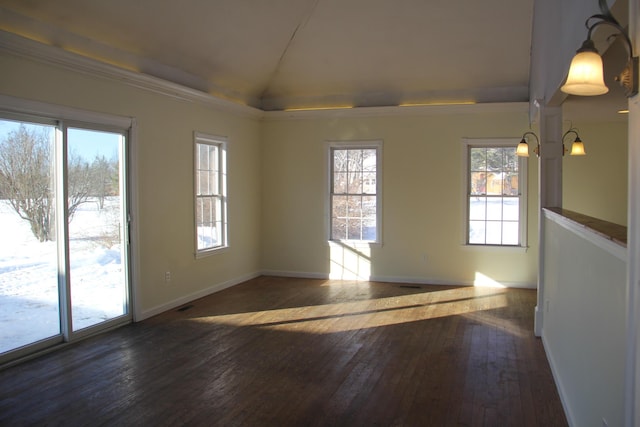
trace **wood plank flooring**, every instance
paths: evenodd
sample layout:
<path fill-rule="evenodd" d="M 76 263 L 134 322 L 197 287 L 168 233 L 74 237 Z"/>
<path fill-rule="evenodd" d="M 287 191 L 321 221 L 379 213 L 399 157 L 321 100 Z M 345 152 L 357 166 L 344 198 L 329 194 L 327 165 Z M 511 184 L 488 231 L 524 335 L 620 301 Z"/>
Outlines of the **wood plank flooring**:
<path fill-rule="evenodd" d="M 260 277 L 153 318 L 114 330 L 0 372 L 0 425 L 215 426 L 563 426 L 567 424 L 540 340 L 533 336 L 533 316 L 536 294 L 533 290 L 411 285 L 266 277 Z"/>

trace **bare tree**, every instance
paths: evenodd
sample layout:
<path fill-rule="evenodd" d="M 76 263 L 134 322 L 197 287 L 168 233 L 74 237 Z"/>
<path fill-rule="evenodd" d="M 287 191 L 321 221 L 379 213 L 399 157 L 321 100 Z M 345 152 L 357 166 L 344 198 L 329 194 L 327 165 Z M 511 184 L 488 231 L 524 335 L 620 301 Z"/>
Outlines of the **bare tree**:
<path fill-rule="evenodd" d="M 10 132 L 0 144 L 0 186 L 2 194 L 7 197 L 12 207 L 22 219 L 27 220 L 35 237 L 41 242 L 53 239 L 51 226 L 53 221 L 53 204 L 51 176 L 51 147 L 53 142 L 45 129 L 40 131 L 21 125 L 17 130 Z"/>
<path fill-rule="evenodd" d="M 17 129 L 8 133 L 0 143 L 0 192 L 9 202 L 18 215 L 29 223 L 34 236 L 41 242 L 55 240 L 55 230 L 53 226 L 55 222 L 53 156 L 51 155 L 54 141 L 46 128 L 37 129 L 21 125 Z M 89 162 L 70 152 L 67 163 L 68 211 L 70 221 L 79 206 L 91 196 L 91 168 Z"/>
<path fill-rule="evenodd" d="M 92 189 L 92 171 L 88 162 L 74 153 L 68 153 L 67 168 L 68 177 L 67 181 L 68 193 L 68 209 L 69 220 L 70 222 L 78 207 L 87 201 L 91 195 Z"/>
<path fill-rule="evenodd" d="M 332 150 L 333 172 L 332 187 L 332 238 L 341 239 L 365 239 L 366 229 L 369 223 L 375 223 L 376 213 L 376 159 L 377 153 L 374 148 L 341 148 Z"/>
<path fill-rule="evenodd" d="M 103 209 L 105 198 L 112 195 L 117 194 L 118 182 L 117 167 L 117 163 L 113 161 L 109 161 L 104 155 L 98 155 L 93 161 L 91 165 L 91 175 L 92 193 L 98 200 L 99 209 Z"/>

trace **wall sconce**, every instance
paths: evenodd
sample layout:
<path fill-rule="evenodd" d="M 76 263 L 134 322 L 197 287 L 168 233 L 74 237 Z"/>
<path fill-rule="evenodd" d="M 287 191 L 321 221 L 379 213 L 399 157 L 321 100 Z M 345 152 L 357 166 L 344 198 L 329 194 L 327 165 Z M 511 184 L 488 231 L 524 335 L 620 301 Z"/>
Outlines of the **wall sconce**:
<path fill-rule="evenodd" d="M 571 156 L 581 156 L 586 155 L 584 145 L 577 132 L 578 129 L 572 128 L 565 132 L 562 138 L 562 151 L 563 157 L 568 151 Z M 534 132 L 529 131 L 524 133 L 521 140 L 516 149 L 516 155 L 520 157 L 529 157 L 529 147 L 526 139 L 527 135 L 532 135 L 536 140 L 536 147 L 532 150 L 539 158 L 540 154 L 540 144 L 539 139 Z M 571 133 L 576 135 L 570 151 L 565 148 L 564 141 L 566 137 Z"/>
<path fill-rule="evenodd" d="M 592 32 L 596 27 L 602 24 L 607 24 L 617 29 L 624 40 L 629 52 L 629 60 L 623 71 L 615 78 L 625 89 L 626 96 L 630 97 L 638 94 L 638 57 L 633 55 L 633 49 L 630 38 L 608 9 L 607 2 L 603 0 L 598 0 L 602 14 L 597 14 L 588 18 L 585 23 L 588 30 L 587 38 L 578 50 L 571 63 L 566 83 L 561 87 L 561 91 L 570 94 L 584 96 L 600 95 L 608 92 L 608 87 L 604 84 L 602 59 L 596 50 L 594 42 L 591 40 Z"/>
<path fill-rule="evenodd" d="M 520 157 L 529 157 L 529 149 L 528 144 L 526 139 L 527 135 L 532 135 L 536 140 L 536 147 L 532 150 L 539 158 L 540 154 L 540 145 L 539 140 L 537 136 L 534 132 L 529 131 L 524 133 L 521 140 L 516 149 L 516 155 Z"/>
<path fill-rule="evenodd" d="M 562 146 L 563 153 L 563 157 L 565 153 L 569 152 L 569 155 L 574 156 L 582 156 L 586 155 L 585 148 L 584 150 L 584 145 L 577 132 L 577 129 L 573 128 L 565 132 L 562 138 L 563 142 Z M 575 139 L 572 145 L 571 151 L 565 148 L 564 144 L 564 140 L 566 136 L 571 133 L 575 134 Z"/>

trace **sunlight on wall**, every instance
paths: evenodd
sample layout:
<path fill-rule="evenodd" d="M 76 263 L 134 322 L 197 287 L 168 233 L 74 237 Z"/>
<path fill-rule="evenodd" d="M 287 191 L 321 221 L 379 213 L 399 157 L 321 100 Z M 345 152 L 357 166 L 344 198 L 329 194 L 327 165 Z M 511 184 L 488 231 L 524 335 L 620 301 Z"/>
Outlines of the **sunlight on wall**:
<path fill-rule="evenodd" d="M 474 282 L 475 287 L 498 288 L 504 288 L 506 287 L 495 280 L 477 271 Z"/>
<path fill-rule="evenodd" d="M 330 274 L 328 278 L 338 280 L 369 280 L 371 275 L 371 260 L 370 258 L 371 252 L 368 244 L 360 245 L 350 245 L 346 243 L 330 241 Z"/>

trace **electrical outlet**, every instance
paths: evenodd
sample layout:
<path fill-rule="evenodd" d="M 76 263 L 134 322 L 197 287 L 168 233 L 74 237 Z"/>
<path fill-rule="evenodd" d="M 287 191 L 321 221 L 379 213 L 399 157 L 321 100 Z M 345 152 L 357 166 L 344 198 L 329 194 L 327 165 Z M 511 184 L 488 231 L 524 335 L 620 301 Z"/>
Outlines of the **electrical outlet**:
<path fill-rule="evenodd" d="M 171 281 L 171 273 L 170 271 L 166 271 L 164 277 L 166 283 L 167 281 L 167 283 Z"/>

